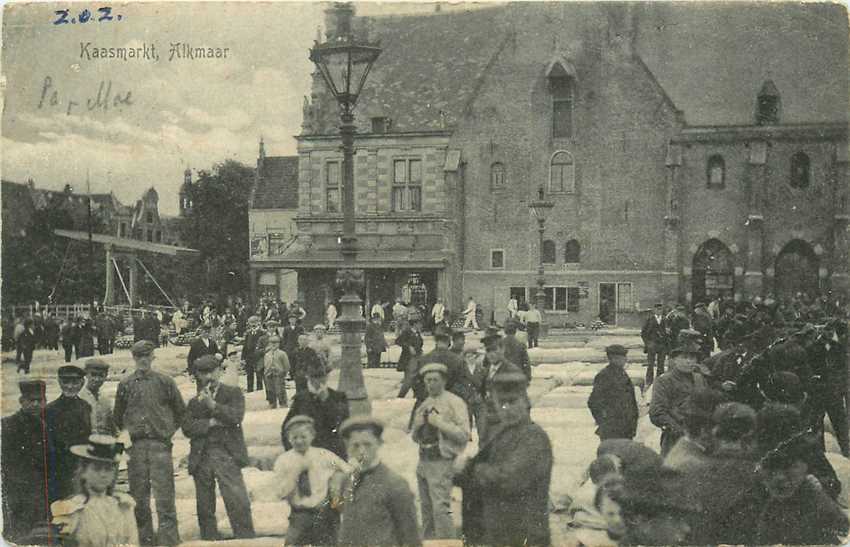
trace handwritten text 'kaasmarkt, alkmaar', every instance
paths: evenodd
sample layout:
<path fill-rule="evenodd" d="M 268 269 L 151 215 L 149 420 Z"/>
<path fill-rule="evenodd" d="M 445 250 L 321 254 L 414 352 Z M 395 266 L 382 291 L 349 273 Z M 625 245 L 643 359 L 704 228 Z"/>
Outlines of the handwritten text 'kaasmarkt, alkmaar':
<path fill-rule="evenodd" d="M 80 42 L 80 59 L 87 61 L 109 60 L 158 62 L 160 58 L 160 50 L 155 43 L 144 43 L 140 46 L 132 47 L 109 47 L 101 46 L 92 42 Z M 167 58 L 168 62 L 219 59 L 227 59 L 231 53 L 229 47 L 194 46 L 188 43 L 180 42 L 170 42 Z"/>

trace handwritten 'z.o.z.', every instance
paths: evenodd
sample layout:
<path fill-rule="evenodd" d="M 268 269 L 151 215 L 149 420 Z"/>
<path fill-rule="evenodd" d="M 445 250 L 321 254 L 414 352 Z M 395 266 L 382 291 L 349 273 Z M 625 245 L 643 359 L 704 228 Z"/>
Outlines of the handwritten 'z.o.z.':
<path fill-rule="evenodd" d="M 111 7 L 105 6 L 96 9 L 94 13 L 87 8 L 80 11 L 75 15 L 72 15 L 69 9 L 62 9 L 54 11 L 56 18 L 53 22 L 53 25 L 59 25 L 95 22 L 102 23 L 102 22 L 121 21 L 124 17 L 120 14 L 113 14 Z"/>

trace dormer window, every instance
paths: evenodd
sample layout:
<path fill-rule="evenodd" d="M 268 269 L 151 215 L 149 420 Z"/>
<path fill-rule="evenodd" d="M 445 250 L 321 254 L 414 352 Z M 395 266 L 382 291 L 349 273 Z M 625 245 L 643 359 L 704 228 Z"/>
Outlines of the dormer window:
<path fill-rule="evenodd" d="M 713 155 L 708 158 L 707 165 L 707 187 L 711 189 L 721 189 L 725 187 L 725 163 L 723 157 L 719 155 Z"/>
<path fill-rule="evenodd" d="M 377 117 L 372 117 L 371 120 L 372 133 L 377 134 L 383 134 L 389 132 L 391 126 L 391 122 L 390 118 L 382 116 Z"/>
<path fill-rule="evenodd" d="M 779 123 L 780 113 L 780 96 L 778 90 L 772 81 L 768 80 L 763 85 L 757 97 L 756 125 L 773 125 Z"/>

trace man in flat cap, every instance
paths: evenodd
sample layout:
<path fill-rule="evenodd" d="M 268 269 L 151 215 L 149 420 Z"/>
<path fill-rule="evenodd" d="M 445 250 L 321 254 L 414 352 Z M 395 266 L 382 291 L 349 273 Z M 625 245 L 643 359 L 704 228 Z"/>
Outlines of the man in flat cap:
<path fill-rule="evenodd" d="M 50 502 L 72 496 L 74 488 L 73 478 L 77 462 L 76 456 L 70 453 L 70 447 L 77 444 L 85 443 L 91 433 L 91 406 L 78 396 L 84 384 L 85 372 L 79 367 L 72 365 L 65 365 L 58 368 L 58 380 L 62 393 L 60 397 L 48 404 L 45 410 L 45 415 L 47 426 L 49 485 L 49 498 Z"/>
<path fill-rule="evenodd" d="M 136 502 L 135 508 L 140 540 L 143 545 L 177 545 L 180 541 L 176 515 L 172 450 L 172 437 L 182 422 L 185 414 L 185 404 L 173 378 L 152 370 L 155 346 L 149 340 L 141 340 L 132 346 L 131 351 L 136 367 L 135 372 L 120 382 L 117 391 L 114 412 L 117 427 L 128 431 L 133 445 L 129 449 L 130 459 L 128 465 L 130 492 Z M 158 521 L 158 530 L 155 538 L 150 509 L 151 490 L 155 496 Z"/>
<path fill-rule="evenodd" d="M 307 416 L 313 420 L 314 432 L 313 445 L 331 451 L 342 459 L 346 459 L 346 450 L 340 434 L 340 426 L 349 416 L 348 402 L 346 394 L 328 387 L 328 369 L 314 353 L 309 356 L 306 365 L 307 389 L 295 395 L 286 417 L 281 428 L 281 437 L 283 445 L 286 449 L 293 448 L 285 432 L 290 420 L 297 416 Z"/>
<path fill-rule="evenodd" d="M 46 404 L 45 391 L 45 382 L 40 380 L 27 380 L 19 383 L 21 409 L 13 415 L 3 418 L 0 427 L 0 438 L 2 481 L 3 536 L 9 543 L 27 543 L 26 538 L 35 527 L 48 523 L 49 505 L 46 495 L 47 490 L 46 445 L 47 427 L 43 417 Z"/>
<path fill-rule="evenodd" d="M 114 421 L 113 411 L 114 401 L 101 393 L 101 389 L 108 375 L 109 366 L 105 361 L 96 358 L 87 360 L 85 364 L 86 384 L 80 393 L 80 397 L 90 405 L 92 409 L 91 415 L 92 433 L 114 436 L 118 436 L 118 431 Z"/>
<path fill-rule="evenodd" d="M 687 398 L 680 411 L 684 435 L 676 441 L 664 459 L 664 466 L 679 471 L 684 471 L 702 466 L 708 461 L 709 454 L 712 448 L 713 438 L 712 430 L 713 426 L 712 417 L 716 407 L 727 400 L 723 394 L 712 388 L 694 389 Z"/>
<path fill-rule="evenodd" d="M 190 376 L 194 374 L 194 362 L 203 355 L 214 355 L 219 353 L 219 349 L 215 341 L 210 338 L 210 326 L 205 324 L 200 326 L 197 333 L 199 336 L 191 341 L 189 353 L 187 359 L 187 370 Z"/>
<path fill-rule="evenodd" d="M 207 355 L 199 358 L 195 363 L 195 378 L 200 392 L 188 403 L 182 426 L 183 433 L 190 439 L 189 474 L 193 476 L 196 494 L 198 520 L 202 539 L 212 541 L 221 539 L 217 528 L 215 487 L 217 481 L 235 538 L 252 538 L 254 534 L 250 502 L 241 469 L 249 463 L 242 426 L 245 410 L 244 396 L 238 387 L 225 385 L 220 382 L 221 370 L 218 360 L 213 356 Z"/>
<path fill-rule="evenodd" d="M 504 545 L 550 545 L 549 516 L 549 493 L 553 456 L 549 437 L 541 427 L 531 421 L 529 400 L 527 394 L 528 381 L 524 373 L 515 366 L 498 371 L 493 380 L 493 400 L 499 414 L 499 422 L 480 446 L 478 453 L 468 461 L 463 454 L 456 462 L 456 469 L 460 473 L 455 482 L 463 488 L 463 520 L 464 542 L 471 544 Z"/>
<path fill-rule="evenodd" d="M 700 333 L 686 328 L 679 333 L 678 346 L 671 351 L 671 369 L 655 380 L 649 412 L 651 423 L 662 429 L 661 444 L 661 454 L 665 457 L 677 440 L 683 436 L 685 431 L 682 410 L 689 396 L 694 390 L 709 387 L 703 372 L 698 363 L 702 350 L 698 342 Z"/>
<path fill-rule="evenodd" d="M 486 328 L 484 337 L 482 337 L 481 342 L 485 349 L 485 356 L 482 364 L 488 373 L 482 385 L 483 413 L 481 420 L 477 425 L 480 439 L 483 442 L 492 427 L 499 422 L 499 414 L 493 398 L 493 380 L 498 372 L 512 370 L 521 370 L 515 364 L 511 363 L 505 358 L 502 338 L 497 329 L 491 326 Z"/>
<path fill-rule="evenodd" d="M 382 445 L 383 423 L 368 415 L 357 415 L 346 420 L 340 428 L 349 456 L 349 464 L 354 467 L 353 476 L 344 489 L 342 515 L 338 544 L 346 546 L 378 545 L 421 546 L 419 535 L 414 496 L 406 480 L 380 461 L 379 450 Z"/>
<path fill-rule="evenodd" d="M 592 392 L 588 400 L 588 404 L 597 426 L 596 434 L 600 437 L 600 441 L 613 438 L 632 439 L 636 433 L 638 418 L 638 410 L 632 382 L 625 370 L 627 350 L 621 345 L 611 345 L 605 348 L 609 364 L 600 371 L 594 379 Z"/>
<path fill-rule="evenodd" d="M 467 406 L 461 398 L 445 389 L 448 372 L 445 363 L 427 362 L 419 371 L 427 391 L 427 397 L 415 411 L 412 426 L 412 437 L 419 445 L 419 462 L 416 471 L 425 539 L 451 539 L 456 536 L 451 511 L 451 497 L 453 472 L 452 465 L 454 460 L 465 448 L 469 440 L 470 428 Z"/>

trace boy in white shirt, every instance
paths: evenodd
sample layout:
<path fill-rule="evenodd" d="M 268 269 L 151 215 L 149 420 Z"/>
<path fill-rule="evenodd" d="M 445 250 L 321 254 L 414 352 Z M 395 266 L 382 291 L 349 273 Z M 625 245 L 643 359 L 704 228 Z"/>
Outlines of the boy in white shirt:
<path fill-rule="evenodd" d="M 279 456 L 274 465 L 274 478 L 279 496 L 290 503 L 291 510 L 285 545 L 327 545 L 336 543 L 340 519 L 337 509 L 341 500 L 342 486 L 346 478 L 354 470 L 335 454 L 325 449 L 311 446 L 315 433 L 313 419 L 302 414 L 291 419 L 286 425 L 285 433 L 293 448 Z"/>

